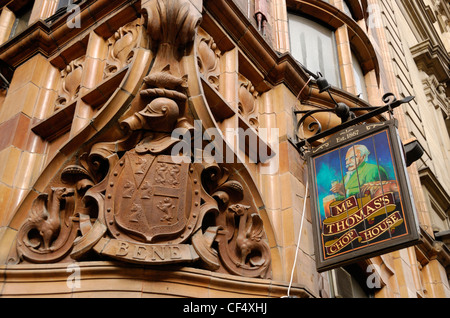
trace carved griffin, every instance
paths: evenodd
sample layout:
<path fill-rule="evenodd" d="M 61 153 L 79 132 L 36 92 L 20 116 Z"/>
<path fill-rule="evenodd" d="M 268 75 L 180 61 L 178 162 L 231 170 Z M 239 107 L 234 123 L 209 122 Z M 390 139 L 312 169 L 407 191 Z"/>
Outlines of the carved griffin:
<path fill-rule="evenodd" d="M 228 210 L 240 217 L 237 235 L 236 238 L 236 246 L 241 257 L 240 262 L 237 266 L 245 265 L 247 258 L 253 251 L 258 251 L 261 256 L 266 253 L 266 245 L 260 244 L 264 234 L 263 223 L 258 214 L 254 213 L 250 215 L 247 211 L 252 207 L 239 204 L 236 204 L 229 207 Z M 264 263 L 263 258 L 256 262 L 253 257 L 248 260 L 252 266 L 259 266 Z"/>
<path fill-rule="evenodd" d="M 28 237 L 23 241 L 27 246 L 44 251 L 52 251 L 56 248 L 52 244 L 53 240 L 58 236 L 61 228 L 61 218 L 60 216 L 61 206 L 66 197 L 74 195 L 74 190 L 63 187 L 51 188 L 52 192 L 49 194 L 45 193 L 40 195 L 34 202 L 27 222 L 27 231 L 28 233 L 35 229 L 39 233 L 41 240 L 35 240 L 32 243 Z"/>

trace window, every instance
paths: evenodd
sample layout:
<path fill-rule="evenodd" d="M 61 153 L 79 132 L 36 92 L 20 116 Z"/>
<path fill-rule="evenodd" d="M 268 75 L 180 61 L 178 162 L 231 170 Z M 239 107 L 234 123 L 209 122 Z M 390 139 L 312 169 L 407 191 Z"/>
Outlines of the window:
<path fill-rule="evenodd" d="M 70 0 L 60 0 L 58 3 L 58 5 L 56 11 L 57 11 L 62 8 L 67 8 L 71 2 L 74 2 Z"/>
<path fill-rule="evenodd" d="M 368 99 L 368 96 L 365 81 L 364 73 L 360 65 L 358 60 L 355 55 L 355 54 L 352 53 L 352 62 L 354 73 L 354 79 L 356 87 L 356 95 L 360 98 L 366 100 Z"/>
<path fill-rule="evenodd" d="M 419 173 L 423 191 L 425 196 L 425 201 L 429 211 L 430 219 L 433 232 L 438 233 L 443 233 L 450 230 L 450 198 L 438 179 L 429 167 L 421 169 Z"/>
<path fill-rule="evenodd" d="M 334 31 L 316 22 L 301 16 L 293 14 L 288 14 L 289 22 L 291 49 L 291 53 L 301 64 L 314 73 L 321 72 L 330 84 L 341 88 L 341 83 L 339 73 L 338 59 L 336 43 Z"/>
<path fill-rule="evenodd" d="M 354 264 L 339 268 L 330 271 L 331 276 L 330 283 L 332 297 L 339 298 L 373 298 L 375 290 L 369 287 L 367 283 L 367 279 L 368 275 L 364 269 L 368 266 L 361 263 Z"/>
<path fill-rule="evenodd" d="M 422 188 L 427 196 L 426 199 L 430 212 L 430 218 L 432 227 L 434 232 L 448 231 L 450 228 L 449 216 L 444 209 L 446 209 L 440 205 L 438 201 L 429 190 L 426 186 Z M 448 204 L 446 208 L 448 208 Z M 442 197 L 441 200 L 442 202 Z"/>
<path fill-rule="evenodd" d="M 34 1 L 29 1 L 26 5 L 16 12 L 15 11 L 15 16 L 16 18 L 14 22 L 10 36 L 10 38 L 11 38 L 17 35 L 25 30 L 28 26 L 28 25 L 31 15 L 34 3 Z"/>

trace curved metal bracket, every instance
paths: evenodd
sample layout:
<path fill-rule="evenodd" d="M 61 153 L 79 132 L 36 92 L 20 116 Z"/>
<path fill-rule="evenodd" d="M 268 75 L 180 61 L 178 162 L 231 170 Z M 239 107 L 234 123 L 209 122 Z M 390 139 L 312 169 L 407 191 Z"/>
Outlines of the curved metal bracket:
<path fill-rule="evenodd" d="M 296 123 L 294 134 L 294 144 L 301 154 L 305 152 L 304 148 L 306 144 L 310 144 L 318 140 L 333 134 L 339 131 L 360 123 L 385 112 L 393 113 L 393 110 L 403 104 L 411 102 L 415 97 L 411 96 L 398 100 L 393 93 L 388 93 L 383 96 L 382 101 L 386 104 L 382 106 L 360 107 L 351 108 L 343 103 L 336 103 L 330 92 L 327 90 L 336 105 L 336 107 L 332 109 L 320 109 L 304 111 L 293 110 L 293 113 Z M 331 112 L 336 114 L 341 120 L 341 124 L 325 131 L 323 131 L 320 122 L 312 115 L 323 112 Z M 303 138 L 299 137 L 298 132 L 300 128 L 310 116 L 315 121 L 308 125 L 308 130 L 312 132 L 315 128 L 313 127 L 317 126 L 315 135 L 309 138 Z M 355 115 L 355 111 L 369 111 L 369 112 L 358 117 Z M 298 121 L 297 120 L 297 115 L 303 115 Z"/>

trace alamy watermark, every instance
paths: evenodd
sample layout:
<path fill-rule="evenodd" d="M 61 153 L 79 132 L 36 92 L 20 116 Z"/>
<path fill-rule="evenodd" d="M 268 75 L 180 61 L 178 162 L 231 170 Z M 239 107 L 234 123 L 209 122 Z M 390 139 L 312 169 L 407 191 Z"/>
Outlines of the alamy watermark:
<path fill-rule="evenodd" d="M 381 274 L 380 268 L 377 264 L 372 264 L 367 267 L 366 272 L 366 273 L 370 275 L 367 277 L 366 284 L 369 289 L 380 289 L 381 287 L 381 278 L 379 274 L 380 272 Z"/>
<path fill-rule="evenodd" d="M 194 122 L 194 128 L 193 132 L 185 129 L 175 129 L 172 133 L 171 138 L 180 141 L 172 147 L 171 154 L 172 160 L 176 163 L 199 163 L 203 162 L 210 163 L 242 163 L 242 159 L 249 163 L 260 163 L 260 174 L 272 174 L 278 172 L 279 132 L 279 128 L 259 128 L 257 134 L 254 129 L 232 128 L 228 128 L 223 132 L 216 128 L 202 129 L 202 123 L 199 119 Z M 237 156 L 238 150 L 246 152 L 247 157 Z M 224 143 L 224 139 L 231 140 L 234 145 Z"/>
<path fill-rule="evenodd" d="M 69 275 L 66 281 L 66 286 L 67 284 L 68 289 L 72 290 L 81 288 L 81 268 L 76 264 L 71 264 L 67 266 L 66 271 Z"/>
<path fill-rule="evenodd" d="M 67 26 L 72 29 L 75 28 L 81 28 L 81 10 L 79 5 L 75 4 L 73 4 L 71 0 L 69 2 L 65 12 L 70 13 L 67 18 L 66 23 L 67 21 Z"/>

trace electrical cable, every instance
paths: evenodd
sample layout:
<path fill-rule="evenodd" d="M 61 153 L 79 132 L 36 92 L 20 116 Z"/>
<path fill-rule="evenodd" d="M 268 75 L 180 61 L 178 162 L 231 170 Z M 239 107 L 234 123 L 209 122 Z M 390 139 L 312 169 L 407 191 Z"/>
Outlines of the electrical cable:
<path fill-rule="evenodd" d="M 287 296 L 281 298 L 291 298 L 290 293 L 291 288 L 292 286 L 294 273 L 297 261 L 299 249 L 300 249 L 300 245 L 302 232 L 303 225 L 305 216 L 306 204 L 308 194 L 309 180 L 307 180 L 305 193 L 304 200 L 301 223 L 300 228 L 297 245 L 294 261 L 291 274 L 290 281 L 288 289 Z"/>

